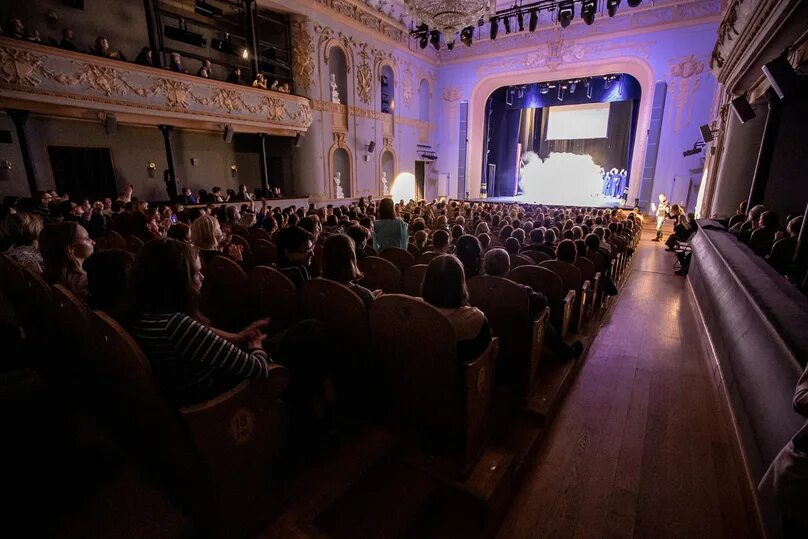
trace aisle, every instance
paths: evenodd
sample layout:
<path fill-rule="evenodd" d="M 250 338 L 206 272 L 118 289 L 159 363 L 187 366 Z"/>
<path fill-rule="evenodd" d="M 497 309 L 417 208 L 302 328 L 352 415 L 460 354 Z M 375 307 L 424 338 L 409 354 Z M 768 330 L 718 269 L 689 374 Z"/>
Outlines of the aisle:
<path fill-rule="evenodd" d="M 542 453 L 528 474 L 499 532 L 501 538 L 590 537 L 755 537 L 756 525 L 748 506 L 750 493 L 741 471 L 730 419 L 719 405 L 718 395 L 709 379 L 710 373 L 699 343 L 699 328 L 690 304 L 685 279 L 672 273 L 673 255 L 665 252 L 662 244 L 651 242 L 654 229 L 646 228 L 623 291 L 591 347 L 575 383 L 553 423 Z"/>

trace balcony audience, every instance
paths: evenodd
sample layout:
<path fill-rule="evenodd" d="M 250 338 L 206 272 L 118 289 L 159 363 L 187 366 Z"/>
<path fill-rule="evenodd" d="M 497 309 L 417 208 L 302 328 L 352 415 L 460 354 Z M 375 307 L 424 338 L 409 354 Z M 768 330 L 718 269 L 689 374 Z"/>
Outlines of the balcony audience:
<path fill-rule="evenodd" d="M 172 52 L 170 55 L 170 62 L 169 69 L 174 72 L 181 73 L 188 73 L 182 63 L 182 56 L 176 52 Z"/>
<path fill-rule="evenodd" d="M 63 28 L 61 34 L 61 39 L 59 43 L 59 47 L 66 50 L 75 51 L 79 50 L 75 44 L 74 39 L 74 32 L 72 28 Z"/>
<path fill-rule="evenodd" d="M 150 47 L 143 47 L 136 57 L 134 63 L 138 65 L 149 66 L 154 66 L 153 53 Z"/>
<path fill-rule="evenodd" d="M 96 38 L 94 46 L 91 48 L 91 52 L 97 56 L 98 56 L 120 60 L 127 60 L 120 51 L 111 50 L 108 38 L 104 36 L 100 36 Z"/>
<path fill-rule="evenodd" d="M 255 79 L 252 84 L 253 89 L 254 88 L 258 88 L 267 89 L 267 83 L 266 79 L 264 75 L 260 73 L 258 73 Z"/>
<path fill-rule="evenodd" d="M 212 68 L 211 63 L 209 59 L 203 59 L 201 66 L 197 72 L 197 76 L 204 78 L 211 78 Z"/>
<path fill-rule="evenodd" d="M 226 80 L 229 83 L 237 84 L 241 84 L 241 69 L 238 67 L 233 67 L 231 71 Z"/>

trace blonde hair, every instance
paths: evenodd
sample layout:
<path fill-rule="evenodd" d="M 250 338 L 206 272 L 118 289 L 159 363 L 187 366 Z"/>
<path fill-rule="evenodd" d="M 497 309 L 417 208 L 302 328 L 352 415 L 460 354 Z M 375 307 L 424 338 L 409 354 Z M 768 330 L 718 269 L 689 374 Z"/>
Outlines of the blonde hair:
<path fill-rule="evenodd" d="M 191 230 L 191 240 L 194 246 L 201 250 L 215 250 L 223 236 L 218 220 L 211 215 L 203 214 L 192 223 Z"/>

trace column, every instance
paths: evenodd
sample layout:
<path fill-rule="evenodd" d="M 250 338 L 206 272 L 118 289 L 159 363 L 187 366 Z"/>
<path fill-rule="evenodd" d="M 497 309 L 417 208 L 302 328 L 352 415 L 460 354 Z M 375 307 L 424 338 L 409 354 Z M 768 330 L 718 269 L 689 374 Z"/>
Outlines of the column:
<path fill-rule="evenodd" d="M 262 186 L 265 196 L 269 198 L 269 192 L 270 188 L 268 171 L 266 143 L 267 133 L 259 133 L 260 144 L 259 165 L 259 169 L 261 174 Z"/>
<path fill-rule="evenodd" d="M 148 32 L 149 46 L 152 51 L 152 60 L 155 67 L 163 67 L 163 59 L 159 44 L 160 42 L 160 30 L 154 0 L 144 0 L 144 4 L 146 23 Z"/>
<path fill-rule="evenodd" d="M 256 79 L 256 75 L 260 72 L 258 42 L 256 28 L 256 0 L 245 0 L 245 30 L 248 45 L 250 49 L 249 53 L 250 67 L 252 80 Z"/>
<path fill-rule="evenodd" d="M 178 195 L 175 168 L 175 163 L 171 135 L 174 127 L 170 125 L 159 125 L 158 127 L 163 135 L 166 153 L 167 169 L 164 174 L 164 180 L 166 184 L 166 190 L 169 198 L 172 202 L 176 202 Z"/>
<path fill-rule="evenodd" d="M 9 109 L 5 112 L 7 112 L 15 125 L 18 141 L 29 188 L 32 197 L 37 200 L 38 183 L 27 137 L 26 125 L 30 112 L 25 110 Z"/>
<path fill-rule="evenodd" d="M 772 161 L 780 119 L 781 108 L 777 94 L 770 88 L 766 94 L 768 105 L 768 112 L 754 174 L 748 200 L 748 210 L 763 202 Z"/>

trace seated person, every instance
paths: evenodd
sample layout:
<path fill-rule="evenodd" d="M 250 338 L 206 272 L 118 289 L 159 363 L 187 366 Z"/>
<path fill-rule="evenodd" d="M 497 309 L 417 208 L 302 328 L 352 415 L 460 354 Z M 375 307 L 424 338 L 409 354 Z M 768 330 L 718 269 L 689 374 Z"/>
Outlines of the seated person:
<path fill-rule="evenodd" d="M 238 262 L 243 262 L 242 247 L 238 245 L 226 244 L 222 241 L 224 237 L 218 220 L 211 215 L 203 214 L 192 223 L 191 228 L 191 241 L 196 248 L 199 249 L 199 256 L 203 264 L 203 268 L 207 266 L 214 257 L 219 256 L 224 256 L 223 248 L 227 248 L 227 256 Z"/>
<path fill-rule="evenodd" d="M 310 233 L 303 229 L 296 226 L 291 226 L 280 230 L 277 243 L 278 270 L 291 279 L 298 290 L 307 281 L 311 279 L 309 268 L 312 261 L 314 244 Z"/>
<path fill-rule="evenodd" d="M 548 320 L 545 333 L 545 342 L 556 357 L 563 360 L 567 359 L 578 358 L 584 350 L 581 341 L 576 341 L 570 346 L 561 338 L 553 325 Z M 485 275 L 507 278 L 510 271 L 510 255 L 503 249 L 498 248 L 490 250 L 485 256 L 483 268 Z M 534 291 L 530 286 L 520 285 L 528 293 L 530 315 L 534 321 L 542 314 L 548 305 L 548 301 L 542 293 Z"/>
<path fill-rule="evenodd" d="M 188 224 L 179 222 L 171 225 L 168 229 L 166 234 L 167 238 L 173 239 L 182 243 L 191 243 L 191 229 Z"/>
<path fill-rule="evenodd" d="M 203 279 L 199 258 L 192 246 L 167 239 L 151 241 L 145 245 L 133 270 L 132 334 L 141 346 L 149 361 L 158 387 L 164 396 L 180 407 L 209 400 L 231 389 L 244 380 L 268 377 L 267 353 L 261 347 L 266 336 L 260 329 L 266 325 L 266 321 L 256 322 L 240 333 L 231 335 L 229 339 L 221 337 L 211 328 L 195 319 L 197 305 Z"/>
<path fill-rule="evenodd" d="M 451 255 L 440 255 L 431 261 L 427 269 L 422 287 L 422 296 L 425 301 L 437 308 L 451 323 L 455 330 L 455 337 L 457 341 L 457 358 L 461 363 L 473 360 L 485 351 L 491 342 L 492 338 L 491 328 L 484 314 L 478 309 L 469 305 L 469 299 L 463 267 L 459 260 Z"/>
<path fill-rule="evenodd" d="M 347 228 L 346 233 L 354 242 L 355 248 L 355 253 L 357 260 L 362 259 L 368 256 L 364 250 L 367 245 L 367 242 L 370 238 L 370 233 L 364 226 L 357 224 L 353 224 Z"/>
<path fill-rule="evenodd" d="M 762 205 L 756 205 L 749 211 L 749 215 L 746 221 L 745 221 L 739 225 L 735 225 L 730 231 L 738 236 L 738 240 L 747 244 L 752 233 L 759 225 L 759 220 L 766 208 Z"/>
<path fill-rule="evenodd" d="M 104 36 L 99 36 L 96 40 L 92 51 L 95 55 L 114 59 L 125 60 L 125 58 L 119 51 L 115 51 L 111 50 L 109 43 L 108 38 Z"/>
<path fill-rule="evenodd" d="M 195 197 L 189 187 L 184 187 L 181 194 L 178 198 L 178 203 L 185 205 L 190 205 L 197 204 L 199 201 L 196 196 Z"/>
<path fill-rule="evenodd" d="M 519 255 L 521 244 L 518 239 L 512 236 L 506 239 L 504 245 L 505 250 L 511 258 L 511 266 L 514 266 L 513 262 L 515 258 Z"/>
<path fill-rule="evenodd" d="M 354 241 L 346 234 L 337 234 L 330 237 L 324 242 L 323 251 L 323 272 L 322 277 L 341 283 L 351 289 L 362 301 L 365 307 L 369 309 L 374 299 L 381 294 L 381 290 L 372 291 L 354 282 L 363 276 L 357 267 Z"/>
<path fill-rule="evenodd" d="M 239 67 L 233 67 L 232 71 L 228 76 L 226 80 L 229 83 L 237 84 L 241 84 L 241 71 Z"/>
<path fill-rule="evenodd" d="M 135 64 L 145 66 L 154 66 L 152 49 L 149 47 L 143 47 L 136 57 L 134 61 Z"/>
<path fill-rule="evenodd" d="M 484 252 L 488 251 L 491 245 L 491 236 L 486 233 L 482 233 L 477 237 Z"/>
<path fill-rule="evenodd" d="M 571 240 L 562 240 L 558 245 L 556 249 L 556 259 L 574 266 L 575 261 L 577 258 L 577 249 L 574 242 Z"/>
<path fill-rule="evenodd" d="M 441 254 L 448 254 L 451 250 L 451 245 L 449 233 L 445 230 L 441 229 L 434 232 L 432 236 L 432 247 L 431 252 L 435 252 Z"/>
<path fill-rule="evenodd" d="M 87 298 L 87 279 L 83 264 L 88 257 L 93 254 L 94 244 L 85 228 L 74 221 L 63 221 L 46 225 L 39 236 L 39 246 L 43 261 L 43 276 L 50 285 L 60 284 L 82 299 Z"/>
<path fill-rule="evenodd" d="M 201 66 L 197 72 L 197 76 L 204 78 L 210 78 L 211 76 L 212 68 L 211 63 L 209 59 L 203 59 Z"/>
<path fill-rule="evenodd" d="M 463 235 L 457 241 L 455 254 L 462 264 L 466 278 L 468 279 L 482 274 L 483 253 L 483 249 L 477 237 L 470 235 Z"/>
<path fill-rule="evenodd" d="M 255 79 L 252 84 L 253 89 L 254 88 L 258 88 L 267 89 L 267 83 L 266 79 L 264 75 L 260 73 L 258 73 Z"/>
<path fill-rule="evenodd" d="M 788 275 L 793 265 L 793 261 L 803 220 L 803 216 L 800 215 L 789 220 L 785 230 L 786 235 L 772 244 L 771 252 L 766 258 L 770 265 L 781 274 Z"/>
<path fill-rule="evenodd" d="M 173 52 L 170 56 L 170 64 L 169 69 L 174 72 L 182 73 L 186 73 L 187 71 L 182 63 L 182 58 L 179 53 Z"/>
<path fill-rule="evenodd" d="M 76 51 L 77 48 L 74 42 L 74 32 L 72 28 L 62 28 L 62 35 L 61 39 L 59 43 L 59 47 L 66 50 Z"/>
<path fill-rule="evenodd" d="M 419 230 L 415 232 L 413 244 L 419 251 L 423 251 L 426 247 L 428 236 L 427 232 L 424 230 Z"/>
<path fill-rule="evenodd" d="M 779 215 L 772 211 L 767 211 L 762 212 L 759 223 L 759 227 L 752 232 L 749 239 L 749 246 L 757 255 L 762 256 L 769 254 L 776 235 L 779 229 Z"/>
<path fill-rule="evenodd" d="M 3 245 L 8 245 L 9 247 L 4 254 L 26 269 L 38 274 L 43 274 L 43 260 L 40 252 L 38 239 L 43 227 L 43 220 L 38 214 L 19 211 L 19 212 L 7 215 L 3 220 L 0 229 Z"/>
<path fill-rule="evenodd" d="M 88 294 L 87 302 L 91 309 L 103 311 L 122 324 L 126 322 L 126 318 L 129 302 L 128 287 L 130 280 L 131 272 L 135 262 L 135 256 L 128 251 L 120 249 L 109 249 L 104 251 L 96 252 L 87 259 L 84 264 L 87 275 Z"/>

